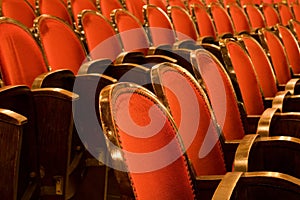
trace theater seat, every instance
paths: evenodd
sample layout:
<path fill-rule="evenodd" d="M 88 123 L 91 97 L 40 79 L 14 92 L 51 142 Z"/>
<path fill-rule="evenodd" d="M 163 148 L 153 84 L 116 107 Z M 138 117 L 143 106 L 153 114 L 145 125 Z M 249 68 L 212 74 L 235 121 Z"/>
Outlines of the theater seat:
<path fill-rule="evenodd" d="M 112 164 L 120 185 L 123 198 L 162 199 L 211 199 L 213 195 L 225 197 L 214 191 L 224 176 L 202 176 L 195 179 L 189 170 L 188 158 L 183 153 L 184 149 L 173 121 L 167 111 L 156 98 L 153 94 L 143 88 L 130 83 L 119 83 L 107 87 L 102 90 L 100 97 L 100 113 L 104 133 L 109 139 L 109 147 L 112 158 Z M 292 197 L 297 198 L 298 179 L 294 179 L 287 175 L 274 173 L 263 173 L 232 173 L 226 174 L 225 178 L 219 187 L 231 188 L 228 192 L 228 198 L 232 197 L 237 199 L 241 196 L 254 196 L 257 198 L 270 195 L 274 193 L 273 180 L 276 179 L 278 184 L 285 183 L 289 185 L 287 193 L 280 192 L 280 187 L 276 191 L 278 196 L 292 195 L 288 198 Z M 255 178 L 256 186 L 264 188 L 264 192 L 252 191 L 255 193 L 245 193 L 246 188 L 251 188 L 251 178 L 245 178 L 252 175 Z M 232 188 L 224 182 L 230 178 Z M 147 185 L 151 184 L 151 187 L 145 187 L 145 183 Z M 243 190 L 239 190 L 239 186 L 242 186 Z M 283 177 L 287 177 L 285 181 Z M 211 184 L 204 184 L 208 182 Z M 174 189 L 177 187 L 181 189 Z"/>

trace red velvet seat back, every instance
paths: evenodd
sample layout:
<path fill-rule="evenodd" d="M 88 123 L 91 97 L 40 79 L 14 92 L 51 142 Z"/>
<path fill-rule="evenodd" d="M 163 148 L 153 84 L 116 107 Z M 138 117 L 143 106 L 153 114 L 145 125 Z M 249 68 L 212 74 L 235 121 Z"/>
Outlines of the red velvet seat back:
<path fill-rule="evenodd" d="M 242 139 L 244 136 L 244 130 L 242 122 L 241 117 L 237 103 L 237 98 L 235 94 L 233 86 L 229 77 L 222 65 L 214 55 L 207 51 L 203 49 L 199 49 L 193 53 L 192 63 L 201 76 L 197 79 L 203 80 L 213 109 L 218 123 L 222 128 L 224 136 L 226 140 Z"/>
<path fill-rule="evenodd" d="M 126 5 L 127 10 L 135 16 L 140 22 L 141 23 L 143 24 L 144 20 L 143 15 L 142 9 L 143 11 L 143 6 L 146 5 L 144 1 L 142 0 L 124 0 L 124 1 Z"/>
<path fill-rule="evenodd" d="M 233 41 L 225 40 L 226 50 L 227 48 L 227 54 L 229 58 L 236 75 L 239 86 L 241 90 L 242 97 L 245 105 L 246 111 L 248 115 L 258 115 L 262 114 L 264 110 L 263 99 L 260 86 L 258 82 L 256 74 L 253 69 L 254 69 L 253 64 L 249 57 L 247 53 L 237 42 Z"/>
<path fill-rule="evenodd" d="M 150 32 L 153 45 L 154 46 L 162 45 L 166 44 L 168 45 L 172 45 L 176 42 L 176 37 L 170 20 L 166 13 L 162 10 L 155 6 L 149 5 L 148 5 L 144 7 L 145 16 L 145 20 Z"/>
<path fill-rule="evenodd" d="M 235 28 L 235 30 L 237 33 L 244 32 L 248 32 L 248 34 L 251 30 L 250 23 L 246 15 L 240 6 L 236 4 L 231 4 L 229 5 L 228 6 L 228 12 L 229 12 Z"/>
<path fill-rule="evenodd" d="M 67 69 L 71 70 L 76 75 L 79 69 L 79 68 L 86 58 L 86 53 L 82 44 L 80 40 L 70 26 L 59 19 L 48 15 L 42 15 L 35 21 L 35 27 L 37 30 L 41 43 L 50 66 L 51 66 L 52 70 L 63 69 Z"/>
<path fill-rule="evenodd" d="M 100 100 L 100 104 L 102 124 L 105 128 L 104 132 L 108 135 L 114 136 L 114 145 L 117 145 L 121 150 L 116 161 L 124 163 L 127 173 L 122 176 L 123 178 L 128 175 L 130 179 L 132 189 L 136 199 L 150 200 L 157 199 L 167 200 L 168 199 L 195 199 L 194 194 L 186 160 L 184 156 L 182 156 L 183 152 L 176 136 L 177 132 L 173 122 L 165 109 L 153 95 L 145 89 L 132 84 L 124 83 L 107 87 L 101 91 Z M 161 165 L 161 167 L 156 166 Z"/>
<path fill-rule="evenodd" d="M 48 71 L 42 52 L 34 38 L 28 29 L 24 26 L 13 20 L 5 19 L 3 18 L 0 22 L 0 55 L 1 77 L 5 85 L 12 85 L 25 84 L 30 87 L 37 76 Z"/>
<path fill-rule="evenodd" d="M 63 2 L 61 1 L 63 0 L 50 0 L 52 1 L 44 0 L 40 0 L 38 1 L 39 5 L 39 13 L 42 14 L 49 14 L 58 17 L 62 19 L 71 25 L 72 25 L 72 19 L 70 14 L 67 8 Z"/>
<path fill-rule="evenodd" d="M 289 20 L 293 19 L 293 17 L 292 13 L 290 9 L 286 4 L 282 3 L 278 3 L 277 5 L 278 7 L 279 17 L 280 15 L 282 25 L 286 26 L 287 24 L 288 26 Z"/>
<path fill-rule="evenodd" d="M 186 7 L 184 3 L 182 2 L 184 1 L 178 0 L 168 0 L 169 6 L 177 6 L 183 8 L 181 9 L 186 9 Z"/>
<path fill-rule="evenodd" d="M 213 37 L 215 40 L 216 38 L 216 31 L 212 20 L 208 12 L 207 13 L 207 8 L 198 4 L 195 4 L 191 6 L 192 14 L 195 18 L 197 22 L 198 29 L 199 31 L 200 37 Z"/>
<path fill-rule="evenodd" d="M 198 37 L 198 35 L 197 30 L 193 21 L 187 11 L 182 8 L 178 6 L 172 6 L 168 7 L 168 13 L 173 24 L 177 35 L 177 38 L 179 41 L 187 39 L 192 39 L 196 41 L 197 41 Z"/>
<path fill-rule="evenodd" d="M 280 23 L 280 18 L 278 13 L 275 9 L 272 4 L 268 4 L 267 3 L 263 4 L 262 8 L 263 14 L 265 18 L 267 27 L 271 27 L 279 23 Z"/>
<path fill-rule="evenodd" d="M 300 4 L 298 3 L 295 3 L 291 4 L 291 7 L 296 20 L 299 21 L 300 19 Z"/>
<path fill-rule="evenodd" d="M 192 163 L 192 164 L 197 176 L 202 175 L 208 175 L 225 174 L 226 172 L 223 155 L 223 153 L 219 139 L 219 134 L 215 119 L 206 95 L 203 90 L 194 78 L 185 70 L 177 65 L 174 65 L 166 63 L 162 63 L 152 68 L 152 80 L 154 80 L 154 86 L 159 83 L 159 86 L 155 87 L 155 92 L 160 99 L 165 99 L 172 115 L 177 126 L 185 147 L 187 148 L 187 154 Z"/>
<path fill-rule="evenodd" d="M 278 91 L 277 88 L 276 82 L 276 78 L 270 62 L 266 54 L 266 53 L 259 43 L 253 38 L 249 36 L 245 35 L 244 34 L 241 38 L 250 56 L 257 75 L 259 81 L 262 88 L 263 93 L 265 97 L 274 97 Z"/>
<path fill-rule="evenodd" d="M 121 9 L 122 7 L 122 5 L 119 0 L 99 0 L 100 8 L 101 12 L 106 18 L 110 20 L 110 15 L 114 9 Z"/>
<path fill-rule="evenodd" d="M 68 8 L 71 13 L 72 13 L 73 17 L 73 19 L 76 25 L 77 25 L 78 21 L 78 14 L 84 10 L 87 9 L 97 11 L 97 8 L 95 4 L 90 0 L 68 0 Z"/>
<path fill-rule="evenodd" d="M 215 24 L 218 36 L 221 36 L 225 34 L 234 34 L 234 29 L 233 24 L 226 10 L 218 3 L 214 3 L 210 4 L 210 11 Z"/>
<path fill-rule="evenodd" d="M 286 84 L 291 78 L 291 74 L 289 68 L 289 62 L 288 62 L 285 50 L 281 42 L 277 36 L 272 32 L 267 30 L 262 30 L 262 33 L 267 46 L 268 50 L 270 54 L 274 70 L 279 84 Z"/>
<path fill-rule="evenodd" d="M 196 4 L 200 6 L 205 6 L 204 2 L 200 0 L 188 0 L 188 5 L 190 10 L 190 7 L 194 4 Z"/>
<path fill-rule="evenodd" d="M 94 11 L 84 11 L 81 18 L 79 23 L 82 28 L 84 32 L 89 51 L 90 55 L 92 59 L 108 58 L 114 60 L 122 51 L 122 47 L 121 43 L 119 39 L 116 35 L 116 33 L 113 27 L 109 21 L 105 17 L 99 13 Z"/>
<path fill-rule="evenodd" d="M 290 23 L 290 28 L 292 32 L 293 30 L 293 32 L 296 37 L 298 42 L 300 41 L 300 22 L 299 22 L 296 20 L 291 20 Z"/>
<path fill-rule="evenodd" d="M 22 0 L 23 1 L 17 0 L 2 0 L 0 4 L 1 8 L 0 7 L 1 11 L 0 15 L 3 16 L 7 17 L 12 18 L 22 23 L 29 28 L 33 26 L 33 21 L 35 18 L 35 14 L 33 9 L 26 1 Z"/>
<path fill-rule="evenodd" d="M 113 22 L 115 25 L 120 35 L 124 48 L 125 51 L 138 51 L 147 54 L 149 46 L 150 46 L 148 38 L 146 33 L 142 25 L 136 17 L 130 13 L 122 9 L 119 9 L 114 11 L 112 16 Z"/>
<path fill-rule="evenodd" d="M 165 1 L 161 0 L 147 0 L 147 4 L 150 5 L 148 4 L 153 5 L 154 5 L 160 8 L 166 13 L 167 11 L 167 5 Z"/>
<path fill-rule="evenodd" d="M 300 72 L 300 53 L 299 44 L 292 32 L 287 28 L 281 25 L 278 25 L 277 27 L 283 43 L 287 54 L 288 59 L 293 71 L 295 74 L 299 74 Z"/>
<path fill-rule="evenodd" d="M 249 19 L 252 29 L 264 28 L 266 25 L 266 23 L 264 17 L 262 13 L 256 6 L 251 4 L 246 4 L 244 8 L 247 15 Z"/>

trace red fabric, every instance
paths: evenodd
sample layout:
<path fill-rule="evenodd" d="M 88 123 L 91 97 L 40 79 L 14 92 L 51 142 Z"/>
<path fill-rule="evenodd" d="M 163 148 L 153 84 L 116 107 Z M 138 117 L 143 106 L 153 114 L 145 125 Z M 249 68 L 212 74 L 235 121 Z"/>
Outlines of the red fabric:
<path fill-rule="evenodd" d="M 278 12 L 276 11 L 274 7 L 270 4 L 263 4 L 263 13 L 266 21 L 266 25 L 269 27 L 273 26 L 281 22 L 280 21 L 280 20 Z"/>
<path fill-rule="evenodd" d="M 281 20 L 282 25 L 287 26 L 289 24 L 289 20 L 294 18 L 293 17 L 293 16 L 291 11 L 289 7 L 286 5 L 282 3 L 279 3 L 278 6 L 279 13 Z"/>
<path fill-rule="evenodd" d="M 148 25 L 150 27 L 150 31 L 153 44 L 155 46 L 166 44 L 172 45 L 175 43 L 176 39 L 172 25 L 170 20 L 166 13 L 164 13 L 160 10 L 155 7 L 148 6 L 146 11 L 147 15 Z"/>
<path fill-rule="evenodd" d="M 289 29 L 283 26 L 278 26 L 279 32 L 281 36 L 283 42 L 287 55 L 288 59 L 294 73 L 299 74 L 300 72 L 300 53 L 299 44 L 296 39 L 295 37 Z"/>
<path fill-rule="evenodd" d="M 35 14 L 31 6 L 24 1 L 16 0 L 2 0 L 1 9 L 3 16 L 9 17 L 15 19 L 19 21 L 29 28 L 33 26 L 33 21 L 35 18 Z"/>
<path fill-rule="evenodd" d="M 123 93 L 116 97 L 112 106 L 114 117 L 118 132 L 118 139 L 123 149 L 125 159 L 130 173 L 129 173 L 132 183 L 136 199 L 150 200 L 157 199 L 167 200 L 168 199 L 194 199 L 194 196 L 189 175 L 184 157 L 181 156 L 173 162 L 163 168 L 147 172 L 136 173 L 131 171 L 137 168 L 147 168 L 160 162 L 167 160 L 175 154 L 183 154 L 178 144 L 176 139 L 174 140 L 176 132 L 170 123 L 157 105 L 150 99 L 139 94 L 126 92 L 128 93 Z M 152 157 L 148 154 L 159 150 L 168 144 L 172 140 L 176 141 L 174 142 L 168 151 L 162 152 L 157 156 Z M 146 136 L 145 134 L 153 132 L 153 128 L 165 120 L 165 122 L 151 137 L 141 138 Z M 122 124 L 131 124 L 131 126 L 124 129 Z M 129 153 L 136 153 L 141 156 L 135 157 Z M 131 118 L 124 117 L 128 111 Z M 152 118 L 149 118 L 150 107 L 151 108 Z M 142 127 L 142 131 L 136 131 L 141 130 Z"/>
<path fill-rule="evenodd" d="M 234 30 L 232 22 L 227 12 L 221 5 L 217 3 L 213 3 L 212 5 L 211 3 L 211 11 L 213 19 L 215 23 L 216 28 L 218 35 L 228 34 L 229 33 L 234 34 Z"/>
<path fill-rule="evenodd" d="M 160 0 L 151 0 L 147 1 L 150 2 L 147 4 L 154 5 L 160 8 L 166 13 L 167 11 L 166 6 L 167 8 L 167 6 L 164 1 Z"/>
<path fill-rule="evenodd" d="M 70 15 L 64 3 L 60 0 L 50 0 L 52 1 L 44 0 L 38 0 L 39 4 L 40 14 L 49 14 L 60 18 L 65 21 L 71 25 L 72 25 L 72 20 Z"/>
<path fill-rule="evenodd" d="M 296 20 L 299 21 L 300 21 L 300 4 L 296 3 L 293 3 L 292 5 L 292 9 Z"/>
<path fill-rule="evenodd" d="M 251 5 L 255 4 L 253 0 L 240 0 L 240 4 L 243 6 L 250 4 Z"/>
<path fill-rule="evenodd" d="M 264 50 L 258 42 L 253 38 L 246 36 L 242 38 L 244 43 L 253 63 L 257 76 L 263 91 L 265 97 L 274 97 L 278 91 L 277 89 L 275 75 L 273 71 L 272 66 Z"/>
<path fill-rule="evenodd" d="M 184 5 L 183 1 L 179 0 L 169 0 L 169 6 L 178 6 L 182 8 L 182 9 L 186 9 L 185 4 Z"/>
<path fill-rule="evenodd" d="M 148 38 L 145 31 L 143 27 L 137 19 L 125 10 L 118 10 L 115 14 L 115 23 L 119 32 L 120 32 L 120 36 L 124 46 L 124 50 L 127 51 L 138 51 L 143 53 L 146 55 L 148 51 L 149 45 L 150 47 L 149 43 Z"/>
<path fill-rule="evenodd" d="M 264 17 L 262 13 L 255 5 L 254 5 L 249 4 L 245 5 L 245 10 L 247 14 L 251 25 L 253 29 L 255 29 L 262 28 L 266 26 Z"/>
<path fill-rule="evenodd" d="M 204 81 L 209 97 L 212 106 L 218 123 L 222 128 L 225 139 L 228 140 L 242 139 L 245 135 L 240 113 L 237 104 L 237 99 L 231 82 L 228 76 L 223 67 L 218 63 L 216 58 L 202 50 L 196 52 L 197 65 L 195 65 L 200 73 L 202 78 Z"/>
<path fill-rule="evenodd" d="M 205 6 L 203 2 L 200 0 L 188 0 L 188 3 L 189 7 L 194 4 L 200 5 L 201 6 Z"/>
<path fill-rule="evenodd" d="M 163 72 L 160 76 L 162 85 L 164 86 L 164 91 L 169 104 L 172 115 L 179 130 L 179 132 L 186 148 L 188 156 L 191 161 L 197 176 L 204 175 L 218 175 L 225 174 L 226 172 L 223 155 L 215 122 L 211 117 L 211 113 L 208 107 L 208 103 L 204 98 L 203 90 L 201 94 L 199 89 L 193 83 L 189 81 L 189 77 L 185 77 L 177 71 L 170 69 Z"/>
<path fill-rule="evenodd" d="M 84 14 L 82 20 L 82 25 L 86 38 L 91 58 L 93 59 L 108 58 L 114 60 L 122 52 L 122 48 L 118 38 L 117 37 L 114 29 L 108 20 L 101 15 L 95 13 L 89 12 Z"/>
<path fill-rule="evenodd" d="M 227 6 L 232 4 L 236 4 L 238 2 L 235 0 L 224 0 L 223 2 L 224 6 Z"/>
<path fill-rule="evenodd" d="M 293 29 L 293 31 L 296 35 L 298 43 L 300 40 L 300 23 L 298 21 L 292 20 L 291 22 Z"/>
<path fill-rule="evenodd" d="M 197 36 L 197 31 L 192 19 L 191 18 L 187 11 L 181 8 L 181 7 L 174 6 L 172 7 L 171 8 L 171 19 L 175 29 L 177 36 L 178 40 L 192 39 L 196 41 L 197 41 L 198 37 Z"/>
<path fill-rule="evenodd" d="M 246 15 L 242 9 L 241 7 L 236 4 L 233 4 L 229 5 L 228 9 L 236 31 L 237 33 L 244 32 L 250 32 L 251 30 L 250 25 L 248 19 Z"/>
<path fill-rule="evenodd" d="M 38 25 L 40 37 L 41 42 L 45 51 L 46 56 L 49 64 L 53 70 L 62 69 L 69 69 L 75 74 L 77 74 L 79 68 L 86 58 L 85 52 L 81 43 L 80 39 L 76 36 L 71 27 L 61 21 L 55 19 L 50 17 L 44 17 L 40 19 Z"/>
<path fill-rule="evenodd" d="M 90 0 L 70 0 L 71 5 L 71 9 L 75 23 L 77 24 L 78 20 L 78 14 L 85 9 L 89 9 L 92 10 L 97 11 L 97 8 L 94 3 Z"/>
<path fill-rule="evenodd" d="M 106 18 L 110 20 L 110 15 L 114 9 L 118 9 L 123 7 L 122 6 L 121 3 L 117 0 L 99 0 L 100 2 L 100 6 L 101 12 Z"/>
<path fill-rule="evenodd" d="M 286 55 L 286 53 L 282 44 L 279 39 L 273 32 L 265 30 L 263 33 L 270 53 L 272 62 L 277 79 L 279 84 L 286 84 L 291 78 L 291 76 L 289 68 L 289 64 Z"/>
<path fill-rule="evenodd" d="M 34 79 L 39 75 L 48 71 L 45 63 L 40 49 L 38 45 L 30 33 L 26 32 L 25 30 L 18 26 L 13 24 L 5 23 L 1 23 L 0 26 L 0 62 L 2 77 L 5 85 L 13 85 L 24 84 L 31 87 Z"/>
<path fill-rule="evenodd" d="M 127 10 L 132 13 L 135 17 L 140 20 L 140 23 L 143 23 L 144 21 L 143 14 L 142 9 L 143 11 L 143 6 L 146 5 L 144 1 L 142 0 L 125 0 Z"/>
<path fill-rule="evenodd" d="M 215 40 L 216 38 L 216 31 L 213 23 L 211 18 L 206 9 L 206 7 L 197 5 L 195 5 L 194 9 L 198 27 L 200 36 L 203 37 L 213 37 Z"/>
<path fill-rule="evenodd" d="M 228 42 L 226 45 L 232 64 L 236 74 L 238 83 L 241 90 L 243 100 L 245 105 L 246 111 L 248 115 L 260 115 L 264 112 L 263 98 L 260 90 L 260 86 L 258 83 L 256 75 L 253 70 L 253 65 L 249 57 L 246 53 L 241 46 L 234 42 Z"/>

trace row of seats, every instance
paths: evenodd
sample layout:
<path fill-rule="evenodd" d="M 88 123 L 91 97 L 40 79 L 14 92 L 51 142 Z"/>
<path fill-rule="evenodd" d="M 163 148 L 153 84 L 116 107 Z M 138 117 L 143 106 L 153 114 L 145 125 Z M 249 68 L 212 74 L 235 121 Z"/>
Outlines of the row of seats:
<path fill-rule="evenodd" d="M 71 93 L 61 89 L 52 89 L 45 96 L 36 95 L 46 102 L 32 101 L 33 108 L 23 104 L 21 106 L 37 113 L 37 123 L 28 118 L 32 115 L 18 111 L 13 104 L 13 100 L 0 100 L 10 105 L 1 108 L 10 109 L 27 117 L 28 123 L 34 123 L 38 130 L 31 132 L 31 141 L 26 133 L 21 140 L 21 129 L 17 129 L 16 140 L 11 140 L 18 151 L 13 151 L 15 160 L 6 170 L 13 169 L 17 175 L 9 188 L 7 199 L 31 198 L 29 194 L 40 196 L 44 199 L 62 199 L 91 197 L 104 199 L 107 191 L 108 168 L 102 165 L 111 163 L 120 184 L 119 195 L 145 199 L 162 198 L 224 198 L 224 196 L 237 195 L 232 198 L 259 198 L 298 198 L 299 184 L 299 173 L 297 169 L 299 141 L 295 138 L 279 137 L 261 137 L 257 135 L 245 135 L 245 133 L 258 133 L 263 136 L 274 135 L 287 135 L 298 137 L 298 113 L 283 113 L 279 111 L 298 111 L 297 81 L 293 80 L 288 86 L 283 86 L 284 93 L 273 101 L 274 107 L 263 111 L 270 103 L 264 103 L 260 85 L 253 70 L 254 58 L 248 55 L 238 42 L 251 43 L 247 48 L 248 53 L 251 46 L 261 51 L 263 56 L 264 50 L 256 40 L 244 34 L 236 40 L 219 38 L 211 44 L 199 43 L 186 36 L 180 42 L 180 30 L 173 34 L 172 29 L 175 24 L 174 18 L 169 19 L 166 13 L 154 6 L 142 6 L 146 16 L 151 8 L 165 17 L 153 18 L 154 22 L 165 19 L 171 26 L 167 28 L 146 23 L 149 36 L 140 22 L 131 14 L 122 8 L 113 11 L 111 20 L 94 11 L 83 11 L 78 17 L 76 31 L 69 25 L 57 18 L 47 15 L 43 15 L 35 19 L 32 30 L 9 18 L 1 19 L 1 52 L 1 69 L 3 84 L 8 85 L 27 84 L 22 88 L 34 93 L 35 89 L 29 90 L 28 86 L 35 88 L 63 88 L 76 93 Z M 142 157 L 144 164 L 142 169 L 138 168 L 141 162 L 129 152 L 142 153 L 146 155 L 166 145 L 170 141 L 174 141 L 170 146 L 173 156 L 167 151 L 157 156 Z M 274 73 L 279 81 L 282 71 L 272 71 L 272 65 L 268 63 L 268 68 L 262 71 L 261 76 L 268 70 L 270 75 L 265 84 L 273 89 L 275 95 L 277 87 Z M 270 173 L 229 173 L 224 176 L 210 177 L 206 175 L 223 175 L 233 169 L 237 171 L 272 171 L 284 173 L 294 176 Z M 37 168 L 22 172 L 29 160 L 36 161 Z M 62 98 L 52 103 L 50 97 L 56 97 L 57 93 L 68 93 L 68 99 Z M 226 191 L 223 187 L 228 187 L 228 179 L 235 182 L 237 187 Z M 152 140 L 135 135 L 144 133 L 155 134 Z M 17 124 L 22 126 L 26 119 L 16 114 Z M 166 162 L 170 165 L 154 171 L 155 166 Z M 147 90 L 131 83 L 115 83 L 126 81 L 147 86 Z M 77 34 L 86 39 L 87 51 Z M 162 122 L 166 122 L 157 134 L 153 133 Z M 215 83 L 217 73 L 224 88 Z M 22 150 L 33 146 L 32 141 L 36 141 L 36 149 Z M 188 27 L 186 22 L 181 20 L 179 24 L 183 27 Z M 220 96 L 222 92 L 226 99 L 226 107 Z M 18 104 L 22 98 L 11 95 Z M 103 138 L 99 120 L 107 137 Z M 19 87 L 3 87 L 4 91 Z M 73 111 L 75 130 L 73 127 L 71 107 Z M 272 31 L 265 30 L 269 33 L 280 41 Z M 241 142 L 232 142 L 232 139 L 243 139 Z M 151 106 L 157 107 L 153 112 L 149 110 Z M 89 152 L 84 152 L 82 142 Z M 203 47 L 215 53 L 215 55 L 203 49 Z M 128 151 L 120 154 L 120 148 Z M 153 121 L 149 122 L 148 111 Z M 273 187 L 282 183 L 282 188 Z M 264 30 L 261 31 L 260 38 L 264 36 Z M 145 130 L 139 128 L 148 124 Z M 140 126 L 132 125 L 132 120 Z M 254 181 L 256 188 L 250 186 Z M 279 55 L 275 52 L 274 60 Z M 265 52 L 266 61 L 270 63 Z M 156 32 L 160 27 L 165 29 Z M 259 64 L 261 58 L 256 58 Z M 169 182 L 171 176 L 174 181 Z M 127 136 L 133 134 L 133 138 Z"/>

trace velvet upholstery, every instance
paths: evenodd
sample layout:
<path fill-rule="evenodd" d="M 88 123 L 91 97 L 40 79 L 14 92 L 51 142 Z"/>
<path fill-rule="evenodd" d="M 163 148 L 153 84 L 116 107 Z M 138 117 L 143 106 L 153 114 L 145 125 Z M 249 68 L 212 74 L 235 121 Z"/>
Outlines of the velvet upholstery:
<path fill-rule="evenodd" d="M 250 4 L 246 4 L 244 7 L 246 13 L 249 19 L 252 29 L 256 30 L 256 29 L 260 28 L 264 28 L 266 25 L 265 21 L 264 16 L 257 6 Z"/>
<path fill-rule="evenodd" d="M 168 0 L 169 6 L 177 6 L 183 8 L 181 9 L 186 9 L 186 7 L 184 3 L 184 1 L 178 0 Z"/>
<path fill-rule="evenodd" d="M 207 8 L 198 4 L 194 4 L 191 8 L 193 17 L 196 19 L 197 24 L 200 37 L 212 37 L 212 38 L 216 39 L 216 30 L 211 17 L 207 11 Z"/>
<path fill-rule="evenodd" d="M 279 3 L 277 4 L 278 10 L 278 12 L 281 20 L 281 24 L 285 26 L 287 26 L 289 22 L 289 20 L 293 19 L 293 15 L 291 11 L 289 6 L 283 3 Z"/>
<path fill-rule="evenodd" d="M 222 128 L 223 133 L 226 140 L 242 139 L 245 133 L 244 130 L 239 109 L 237 103 L 237 98 L 235 94 L 233 86 L 230 79 L 222 65 L 214 55 L 204 49 L 200 49 L 194 52 L 194 56 L 192 62 L 195 67 L 195 70 L 202 76 L 197 78 L 202 81 L 203 81 L 213 109 L 218 123 Z"/>
<path fill-rule="evenodd" d="M 122 9 L 118 9 L 113 12 L 112 16 L 113 22 L 115 25 L 120 35 L 123 44 L 124 50 L 129 52 L 136 51 L 144 53 L 146 55 L 148 51 L 149 46 L 150 46 L 148 38 L 144 29 L 142 25 L 136 17 L 127 11 L 126 11 Z"/>
<path fill-rule="evenodd" d="M 13 0 L 2 0 L 0 4 L 1 8 L 1 12 L 0 15 L 3 16 L 7 17 L 12 18 L 22 23 L 26 26 L 30 28 L 31 28 L 33 24 L 33 20 L 35 19 L 35 14 L 33 9 L 30 5 L 30 4 L 25 1 Z"/>
<path fill-rule="evenodd" d="M 282 43 L 281 42 L 277 36 L 272 32 L 265 29 L 264 29 L 262 30 L 261 31 L 261 39 L 266 43 L 271 59 L 276 76 L 279 84 L 285 84 L 291 79 L 291 75 L 289 67 L 289 63 L 287 59 L 286 53 Z"/>
<path fill-rule="evenodd" d="M 166 63 L 159 64 L 152 68 L 152 76 L 152 80 L 160 80 L 160 83 L 152 83 L 155 84 L 159 84 L 161 87 L 155 87 L 156 95 L 161 99 L 166 99 L 169 108 L 182 139 L 185 147 L 187 148 L 187 154 L 192 164 L 197 176 L 204 175 L 220 175 L 226 173 L 226 169 L 221 145 L 219 139 L 219 131 L 213 114 L 206 95 L 203 90 L 194 78 L 189 73 L 179 66 Z M 155 75 L 157 78 L 153 78 Z"/>
<path fill-rule="evenodd" d="M 262 6 L 262 11 L 265 18 L 267 27 L 271 27 L 279 23 L 280 23 L 280 18 L 278 13 L 275 8 L 274 8 L 272 4 L 270 4 L 264 3 Z"/>
<path fill-rule="evenodd" d="M 167 14 L 162 10 L 155 6 L 147 5 L 148 6 L 144 6 L 145 20 L 151 36 L 152 45 L 154 46 L 163 45 L 172 45 L 174 44 L 176 40 L 176 36 L 173 29 L 173 26 Z"/>
<path fill-rule="evenodd" d="M 144 1 L 142 0 L 124 0 L 127 10 L 135 16 L 140 22 L 141 23 L 143 24 L 144 20 L 142 10 L 144 5 L 146 5 Z"/>
<path fill-rule="evenodd" d="M 264 109 L 263 99 L 260 86 L 257 80 L 256 74 L 253 69 L 253 64 L 250 58 L 247 54 L 239 44 L 233 41 L 229 41 L 225 44 L 228 52 L 228 56 L 229 56 L 239 84 L 241 91 L 246 110 L 247 114 L 252 115 L 259 115 L 263 113 Z"/>
<path fill-rule="evenodd" d="M 68 8 L 73 17 L 73 20 L 76 26 L 78 22 L 78 14 L 85 9 L 89 9 L 92 10 L 97 11 L 97 8 L 95 4 L 90 0 L 68 0 Z"/>
<path fill-rule="evenodd" d="M 166 2 L 165 2 L 162 0 L 148 0 L 147 3 L 147 4 L 154 5 L 160 8 L 166 13 L 167 11 L 167 6 Z"/>
<path fill-rule="evenodd" d="M 218 36 L 220 37 L 226 34 L 234 34 L 234 29 L 233 24 L 226 10 L 218 3 L 213 3 L 211 4 L 210 5 L 210 10 L 212 17 L 214 21 Z"/>
<path fill-rule="evenodd" d="M 292 3 L 291 6 L 291 8 L 295 18 L 295 20 L 299 21 L 300 19 L 300 4 L 298 3 Z"/>
<path fill-rule="evenodd" d="M 103 15 L 104 16 L 108 19 L 110 20 L 110 15 L 114 9 L 119 9 L 123 8 L 123 7 L 119 0 L 99 0 L 100 8 L 100 10 Z"/>
<path fill-rule="evenodd" d="M 72 25 L 72 18 L 66 6 L 62 0 L 54 0 L 50 1 L 46 0 L 38 0 L 38 9 L 39 14 L 49 14 L 60 18 L 67 22 L 68 24 Z"/>
<path fill-rule="evenodd" d="M 13 20 L 9 19 L 2 18 L 0 22 L 0 37 L 1 41 L 0 48 L 1 78 L 5 85 L 10 85 L 25 84 L 30 87 L 37 76 L 43 73 L 48 71 L 42 52 L 38 44 L 32 35 L 26 27 Z"/>
<path fill-rule="evenodd" d="M 83 45 L 78 37 L 70 26 L 58 18 L 53 17 L 48 15 L 41 15 L 35 22 L 35 27 L 38 33 L 38 36 L 41 42 L 44 51 L 50 66 L 52 70 L 63 69 L 67 69 L 71 70 L 76 75 L 79 69 L 79 68 L 86 58 L 86 53 L 84 49 Z"/>
<path fill-rule="evenodd" d="M 198 35 L 196 27 L 188 12 L 182 8 L 178 6 L 171 6 L 169 7 L 168 8 L 168 13 L 173 24 L 177 35 L 177 38 L 179 41 L 187 39 L 191 39 L 195 41 L 199 40 L 198 39 Z"/>
<path fill-rule="evenodd" d="M 102 121 L 103 127 L 111 127 L 105 130 L 105 134 L 110 134 L 109 131 L 114 134 L 115 145 L 122 149 L 120 162 L 124 163 L 125 167 L 128 171 L 125 175 L 128 175 L 133 192 L 136 199 L 195 199 L 186 159 L 182 154 L 183 152 L 178 140 L 176 129 L 169 115 L 164 108 L 154 96 L 144 89 L 128 83 L 121 83 L 102 89 L 100 97 L 100 102 Z M 180 156 L 171 162 L 160 168 L 151 168 L 158 163 L 169 160 L 176 155 Z M 160 150 L 167 144 L 170 146 L 162 152 Z M 155 152 L 160 152 L 159 156 L 154 156 Z"/>
<path fill-rule="evenodd" d="M 235 29 L 235 30 L 237 33 L 246 32 L 250 33 L 251 31 L 250 23 L 244 11 L 239 5 L 235 4 L 231 4 L 227 6 L 228 10 L 228 12 L 230 15 L 234 25 Z"/>
<path fill-rule="evenodd" d="M 96 59 L 107 58 L 113 60 L 122 52 L 122 47 L 121 43 L 119 39 L 116 35 L 116 33 L 111 23 L 104 16 L 97 12 L 93 11 L 83 11 L 81 18 L 79 23 L 83 30 L 90 55 L 92 59 Z"/>
<path fill-rule="evenodd" d="M 300 73 L 300 53 L 299 44 L 297 40 L 293 34 L 289 29 L 284 26 L 280 25 L 278 25 L 277 28 L 279 32 L 279 35 L 281 38 L 286 51 L 286 54 L 293 71 L 293 73 L 298 74 Z"/>
<path fill-rule="evenodd" d="M 245 46 L 249 54 L 256 72 L 257 77 L 260 83 L 264 96 L 265 97 L 274 97 L 278 91 L 277 88 L 276 82 L 276 78 L 269 59 L 268 58 L 266 53 L 260 44 L 253 38 L 249 36 L 245 35 L 244 34 L 241 38 L 241 39 Z"/>

